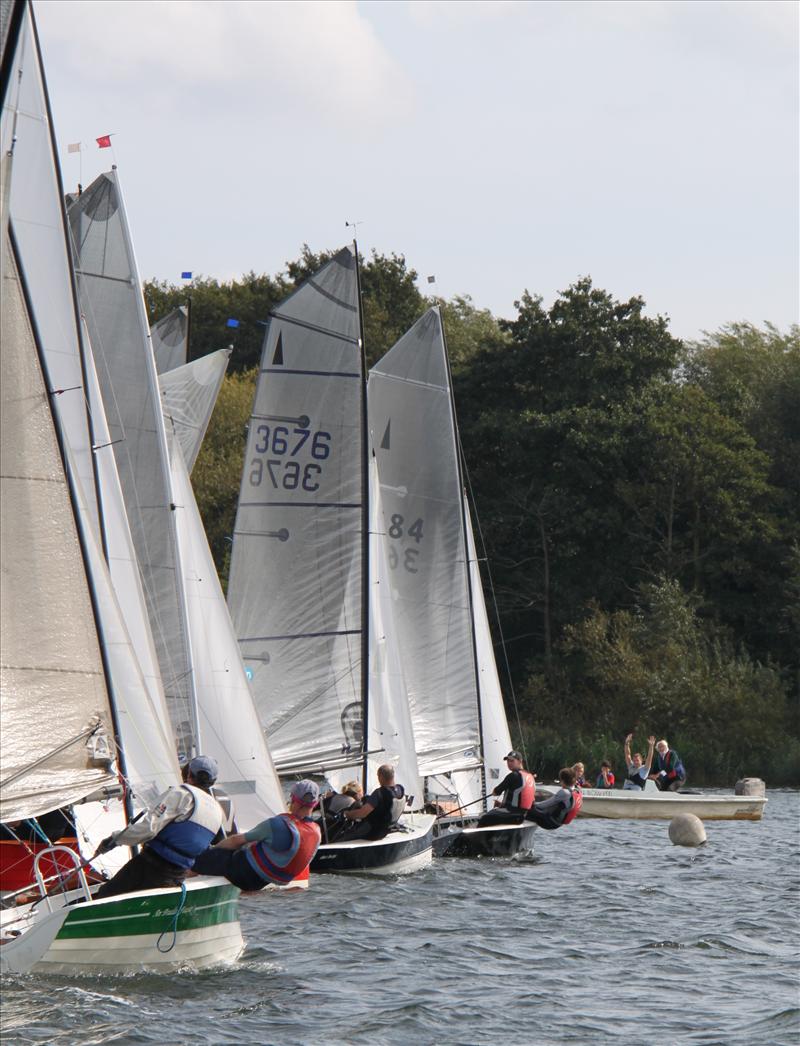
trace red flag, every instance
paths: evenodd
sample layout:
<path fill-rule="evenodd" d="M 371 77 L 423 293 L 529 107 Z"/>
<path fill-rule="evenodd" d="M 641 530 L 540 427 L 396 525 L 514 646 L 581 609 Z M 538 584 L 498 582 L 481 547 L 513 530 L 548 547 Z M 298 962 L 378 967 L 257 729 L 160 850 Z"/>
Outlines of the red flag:
<path fill-rule="evenodd" d="M 96 138 L 97 144 L 99 148 L 106 148 L 111 147 L 111 134 Z"/>

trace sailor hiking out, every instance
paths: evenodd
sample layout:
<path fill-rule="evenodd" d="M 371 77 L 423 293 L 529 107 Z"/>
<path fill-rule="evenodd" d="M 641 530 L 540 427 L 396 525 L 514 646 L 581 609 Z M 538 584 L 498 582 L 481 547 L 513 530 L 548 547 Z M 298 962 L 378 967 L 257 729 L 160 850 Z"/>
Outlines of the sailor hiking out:
<path fill-rule="evenodd" d="M 207 849 L 220 831 L 223 819 L 222 810 L 210 791 L 218 772 L 216 760 L 200 754 L 189 761 L 185 784 L 169 788 L 142 818 L 102 841 L 95 856 L 119 845 L 133 846 L 145 844 L 143 849 L 120 869 L 113 878 L 97 891 L 95 898 L 103 898 L 129 892 L 179 885 L 192 868 L 198 855 Z"/>
<path fill-rule="evenodd" d="M 526 819 L 533 821 L 541 827 L 547 830 L 553 830 L 570 823 L 578 814 L 582 806 L 583 798 L 580 789 L 575 786 L 575 771 L 571 768 L 563 768 L 558 775 L 561 787 L 553 796 L 541 802 L 535 803 L 526 815 Z"/>
<path fill-rule="evenodd" d="M 319 799 L 319 788 L 312 780 L 300 780 L 293 785 L 290 792 L 289 811 L 265 820 L 246 832 L 232 835 L 200 856 L 195 863 L 194 871 L 198 874 L 221 875 L 244 891 L 258 891 L 269 885 L 286 885 L 305 873 L 320 844 L 320 828 L 311 818 L 311 814 Z"/>

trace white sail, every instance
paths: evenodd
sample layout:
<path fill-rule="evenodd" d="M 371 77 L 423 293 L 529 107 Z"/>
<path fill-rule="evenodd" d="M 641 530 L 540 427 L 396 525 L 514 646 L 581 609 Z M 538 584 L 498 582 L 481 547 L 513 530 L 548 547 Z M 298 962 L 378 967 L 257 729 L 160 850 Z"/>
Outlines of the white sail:
<path fill-rule="evenodd" d="M 137 805 L 143 808 L 180 778 L 178 763 L 134 549 L 93 359 L 90 353 L 86 365 L 89 400 L 97 440 L 96 466 L 103 521 L 104 551 L 95 540 L 89 544 L 91 569 L 100 608 L 126 774 Z"/>
<path fill-rule="evenodd" d="M 370 371 L 368 394 L 371 437 L 378 464 L 383 512 L 383 535 L 391 577 L 396 636 L 402 655 L 420 771 L 424 777 L 480 766 L 481 760 L 476 671 L 455 427 L 447 361 L 439 311 L 430 309 Z"/>
<path fill-rule="evenodd" d="M 187 363 L 188 345 L 188 306 L 179 306 L 154 324 L 151 329 L 151 340 L 158 373 L 162 375 Z"/>
<path fill-rule="evenodd" d="M 363 582 L 365 477 L 364 472 L 363 380 L 355 254 L 346 247 L 272 313 L 267 330 L 249 433 L 233 544 L 228 601 L 259 714 L 278 770 L 329 768 L 335 765 L 361 766 L 363 749 L 362 737 L 364 602 Z"/>
<path fill-rule="evenodd" d="M 0 121 L 0 146 L 5 174 L 10 171 L 8 211 L 40 344 L 45 355 L 48 380 L 65 438 L 71 450 L 95 530 L 99 526 L 92 465 L 92 439 L 87 420 L 80 336 L 64 216 L 62 189 L 36 32 L 30 6 L 24 3 L 23 20 L 15 51 Z M 13 146 L 13 164 L 9 158 Z"/>
<path fill-rule="evenodd" d="M 480 698 L 482 743 L 486 791 L 491 791 L 507 773 L 505 757 L 511 749 L 511 741 L 494 652 L 492 637 L 483 592 L 480 566 L 476 552 L 472 524 L 466 494 L 464 500 L 464 513 L 467 534 L 474 629 Z"/>
<path fill-rule="evenodd" d="M 70 488 L 31 321 L 17 263 L 5 236 L 0 341 L 0 556 L 2 563 L 0 602 L 2 608 L 0 682 L 2 726 L 0 733 L 0 821 L 35 816 L 79 800 L 96 789 L 116 783 L 109 766 L 114 753 L 110 706 L 94 611 Z"/>
<path fill-rule="evenodd" d="M 369 732 L 369 780 L 375 781 L 378 766 L 388 762 L 396 768 L 396 780 L 404 785 L 407 794 L 416 797 L 415 808 L 423 806 L 423 789 L 418 769 L 415 742 L 400 648 L 395 639 L 395 616 L 391 585 L 391 574 L 386 557 L 383 530 L 383 520 L 377 464 L 373 456 L 370 466 L 370 581 Z"/>
<path fill-rule="evenodd" d="M 69 215 L 81 303 L 89 330 L 124 499 L 142 579 L 167 704 L 179 752 L 186 757 L 196 750 L 196 728 L 191 656 L 178 566 L 165 430 L 155 365 L 149 340 L 140 284 L 116 171 L 102 175 L 70 205 Z"/>
<path fill-rule="evenodd" d="M 195 500 L 179 441 L 172 440 L 171 459 L 178 538 L 194 657 L 200 735 L 204 751 L 213 755 L 219 765 L 218 787 L 233 799 L 239 825 L 248 828 L 285 808 L 282 792 L 252 699 L 235 635 Z"/>
<path fill-rule="evenodd" d="M 220 350 L 159 375 L 163 412 L 168 425 L 180 442 L 186 466 L 191 473 L 200 450 L 225 374 L 231 350 Z"/>

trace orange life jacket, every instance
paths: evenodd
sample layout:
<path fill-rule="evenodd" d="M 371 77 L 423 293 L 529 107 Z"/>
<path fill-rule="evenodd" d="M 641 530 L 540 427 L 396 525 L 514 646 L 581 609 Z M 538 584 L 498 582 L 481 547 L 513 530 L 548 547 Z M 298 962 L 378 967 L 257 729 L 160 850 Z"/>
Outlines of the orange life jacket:
<path fill-rule="evenodd" d="M 582 793 L 578 787 L 572 789 L 572 805 L 562 823 L 564 825 L 569 824 L 579 813 L 582 807 L 583 798 Z"/>
<path fill-rule="evenodd" d="M 252 842 L 247 849 L 248 862 L 266 882 L 289 883 L 307 869 L 319 846 L 321 837 L 320 827 L 309 819 L 302 819 L 293 814 L 286 813 L 281 815 L 289 824 L 293 837 L 293 845 L 289 850 L 277 851 L 263 842 Z"/>

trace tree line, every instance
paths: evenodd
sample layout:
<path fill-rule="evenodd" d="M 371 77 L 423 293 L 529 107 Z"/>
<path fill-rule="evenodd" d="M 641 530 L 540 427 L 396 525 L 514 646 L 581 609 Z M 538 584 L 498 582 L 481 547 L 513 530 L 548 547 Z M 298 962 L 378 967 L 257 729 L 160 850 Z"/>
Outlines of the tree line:
<path fill-rule="evenodd" d="M 593 767 L 607 757 L 619 767 L 624 734 L 666 736 L 685 758 L 693 784 L 730 784 L 743 773 L 759 775 L 774 785 L 800 782 L 800 332 L 733 322 L 690 343 L 676 339 L 665 316 L 648 316 L 642 297 L 620 301 L 582 276 L 549 306 L 526 290 L 515 304 L 515 319 L 498 318 L 463 295 L 446 301 L 424 297 L 404 256 L 374 254 L 361 265 L 366 352 L 370 364 L 379 359 L 434 300 L 442 307 L 452 367 L 464 462 L 490 572 L 483 578 L 497 604 L 496 641 L 510 721 L 534 768 L 546 775 L 578 759 Z M 153 322 L 191 297 L 191 359 L 233 343 L 232 363 L 192 478 L 220 575 L 226 578 L 246 433 L 268 312 L 329 256 L 305 249 L 276 276 L 248 274 L 236 281 L 197 279 L 187 288 L 154 281 L 145 285 L 146 304 Z"/>

